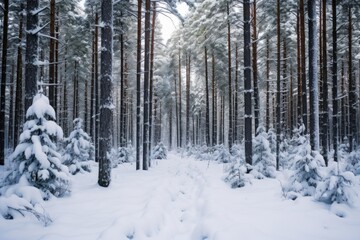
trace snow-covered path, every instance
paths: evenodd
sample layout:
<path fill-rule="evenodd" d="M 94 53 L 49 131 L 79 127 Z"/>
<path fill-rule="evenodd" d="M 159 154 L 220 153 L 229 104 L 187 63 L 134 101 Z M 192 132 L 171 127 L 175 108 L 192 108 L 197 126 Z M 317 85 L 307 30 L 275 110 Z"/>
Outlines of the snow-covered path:
<path fill-rule="evenodd" d="M 96 183 L 97 177 L 96 168 L 91 174 L 80 174 L 74 177 L 73 192 L 70 197 L 46 202 L 45 207 L 55 223 L 45 228 L 31 216 L 10 221 L 0 219 L 0 239 L 77 239 L 125 239 L 190 240 L 277 239 L 317 239 L 360 239 L 360 204 L 349 210 L 346 218 L 340 218 L 330 212 L 328 206 L 315 202 L 310 198 L 300 198 L 295 201 L 283 199 L 279 180 L 253 180 L 252 185 L 239 189 L 230 189 L 221 179 L 223 173 L 221 164 L 196 161 L 173 154 L 169 154 L 169 160 L 154 162 L 155 166 L 148 171 L 134 171 L 134 165 L 122 165 L 112 171 L 112 182 L 109 188 L 98 187 Z"/>

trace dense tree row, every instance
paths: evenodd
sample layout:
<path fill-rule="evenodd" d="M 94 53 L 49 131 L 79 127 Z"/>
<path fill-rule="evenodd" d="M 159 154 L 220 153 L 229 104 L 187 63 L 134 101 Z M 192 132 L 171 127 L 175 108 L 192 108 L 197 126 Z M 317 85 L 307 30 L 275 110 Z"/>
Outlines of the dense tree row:
<path fill-rule="evenodd" d="M 71 132 L 73 118 L 84 118 L 84 128 L 91 136 L 95 144 L 95 159 L 105 163 L 107 169 L 110 165 L 106 154 L 111 148 L 136 146 L 136 168 L 149 169 L 152 148 L 162 141 L 170 148 L 188 148 L 201 145 L 212 146 L 224 144 L 230 149 L 234 145 L 244 142 L 247 163 L 252 164 L 252 144 L 259 127 L 264 127 L 266 132 L 275 128 L 276 136 L 277 169 L 279 167 L 281 143 L 293 136 L 293 130 L 302 125 L 309 134 L 312 150 L 320 151 L 327 163 L 333 150 L 336 161 L 338 145 L 348 141 L 350 151 L 355 149 L 360 139 L 360 103 L 359 98 L 360 48 L 355 44 L 360 36 L 360 6 L 356 1 L 314 0 L 264 1 L 210 0 L 186 1 L 190 11 L 184 20 L 176 10 L 177 1 L 166 0 L 155 2 L 148 0 L 109 1 L 85 0 L 85 9 L 81 9 L 78 1 L 66 1 L 19 0 L 10 2 L 5 0 L 0 11 L 2 31 L 1 40 L 1 90 L 0 145 L 0 164 L 4 164 L 5 150 L 14 148 L 19 142 L 19 138 L 25 118 L 25 114 L 38 90 L 42 87 L 57 115 L 57 121 L 67 135 Z M 182 19 L 182 27 L 175 32 L 165 47 L 160 36 L 161 26 L 157 18 L 158 14 L 173 14 Z M 110 181 L 105 179 L 102 185 L 107 185 Z"/>

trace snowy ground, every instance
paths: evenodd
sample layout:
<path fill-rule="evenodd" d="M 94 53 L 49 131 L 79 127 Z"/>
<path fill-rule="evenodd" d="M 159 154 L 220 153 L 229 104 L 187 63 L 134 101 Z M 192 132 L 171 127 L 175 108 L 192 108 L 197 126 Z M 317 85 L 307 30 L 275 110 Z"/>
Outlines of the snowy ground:
<path fill-rule="evenodd" d="M 44 207 L 54 221 L 50 226 L 44 227 L 31 215 L 10 220 L 0 219 L 0 239 L 86 239 L 123 239 L 194 240 L 275 239 L 298 240 L 309 239 L 343 240 L 360 239 L 360 201 L 354 207 L 346 210 L 347 215 L 344 219 L 336 216 L 327 205 L 313 201 L 310 197 L 300 198 L 294 201 L 283 199 L 280 182 L 274 179 L 252 180 L 252 184 L 240 189 L 231 189 L 222 181 L 223 167 L 220 163 L 197 161 L 169 153 L 169 160 L 157 161 L 149 171 L 134 171 L 134 165 L 125 164 L 112 171 L 112 182 L 110 188 L 102 188 L 97 185 L 97 168 L 91 174 L 79 174 L 74 177 L 72 196 L 65 198 L 52 200 L 45 203 Z"/>

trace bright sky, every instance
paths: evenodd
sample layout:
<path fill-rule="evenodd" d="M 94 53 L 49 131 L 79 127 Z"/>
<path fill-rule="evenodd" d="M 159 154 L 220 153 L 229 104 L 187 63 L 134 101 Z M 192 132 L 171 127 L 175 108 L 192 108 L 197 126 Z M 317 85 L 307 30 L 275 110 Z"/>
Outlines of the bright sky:
<path fill-rule="evenodd" d="M 164 43 L 166 43 L 169 38 L 170 38 L 172 33 L 179 27 L 180 23 L 179 19 L 176 17 L 170 14 L 165 14 L 167 15 L 161 14 L 158 16 L 162 26 L 162 35 Z M 178 4 L 177 8 L 179 12 L 182 16 L 185 16 L 188 12 L 189 11 L 188 7 L 185 3 L 182 3 Z"/>
<path fill-rule="evenodd" d="M 164 43 L 166 43 L 169 38 L 170 38 L 172 33 L 179 27 L 180 22 L 178 18 L 170 14 L 160 14 L 159 17 L 162 27 L 162 35 Z M 187 5 L 185 3 L 181 3 L 179 4 L 178 5 L 178 10 L 181 15 L 184 16 L 188 13 L 189 10 Z M 85 0 L 81 0 L 80 3 L 81 6 L 85 6 L 84 5 Z"/>

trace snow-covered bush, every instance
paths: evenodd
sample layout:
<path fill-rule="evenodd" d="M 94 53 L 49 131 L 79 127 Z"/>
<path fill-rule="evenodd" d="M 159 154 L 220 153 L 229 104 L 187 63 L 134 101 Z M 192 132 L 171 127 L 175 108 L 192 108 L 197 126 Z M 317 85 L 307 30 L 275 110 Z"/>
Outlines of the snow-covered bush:
<path fill-rule="evenodd" d="M 318 183 L 316 188 L 315 199 L 326 203 L 331 204 L 335 202 L 339 204 L 344 203 L 352 205 L 355 199 L 356 194 L 353 187 L 355 181 L 355 177 L 353 173 L 349 171 L 344 172 L 340 171 L 335 167 L 329 171 L 329 173 L 323 182 Z"/>
<path fill-rule="evenodd" d="M 264 127 L 260 126 L 257 130 L 257 135 L 253 140 L 253 168 L 251 172 L 252 176 L 253 174 L 255 178 L 261 179 L 265 177 L 275 178 L 276 170 L 275 164 L 276 160 L 275 157 L 271 151 L 270 145 L 268 139 L 268 135 L 266 132 Z"/>
<path fill-rule="evenodd" d="M 199 147 L 195 155 L 195 158 L 199 160 L 212 160 L 213 158 L 214 149 L 213 147 L 209 147 L 205 145 L 204 145 L 200 147 Z"/>
<path fill-rule="evenodd" d="M 247 172 L 247 169 L 245 164 L 240 162 L 241 161 L 235 161 L 231 163 L 230 163 L 226 169 L 225 167 L 225 172 L 224 181 L 229 184 L 230 187 L 233 188 L 237 188 L 244 187 L 247 182 L 249 181 L 246 177 L 245 173 Z"/>
<path fill-rule="evenodd" d="M 74 130 L 70 133 L 69 137 L 64 140 L 65 145 L 66 143 L 65 152 L 63 158 L 63 164 L 68 165 L 70 173 L 75 174 L 79 172 L 85 172 L 83 171 L 90 172 L 91 170 L 91 163 L 94 159 L 95 152 L 95 148 L 91 140 L 91 137 L 82 129 L 82 125 L 83 119 L 77 118 L 73 121 L 74 125 Z"/>
<path fill-rule="evenodd" d="M 161 142 L 157 144 L 154 148 L 152 152 L 151 160 L 152 159 L 167 159 L 167 150 L 165 146 L 162 142 Z"/>
<path fill-rule="evenodd" d="M 311 150 L 310 142 L 308 135 L 304 135 L 302 128 L 296 135 L 292 140 L 292 151 L 289 157 L 293 158 L 294 166 L 293 165 L 294 172 L 292 176 L 290 176 L 288 184 L 283 191 L 289 192 L 291 191 L 299 193 L 305 196 L 313 195 L 318 184 L 322 179 L 321 169 L 324 165 L 324 160 L 320 153 Z"/>
<path fill-rule="evenodd" d="M 110 158 L 112 163 L 112 167 L 115 168 L 120 164 L 126 163 L 133 162 L 135 157 L 134 154 L 134 150 L 131 144 L 129 146 L 125 147 L 120 147 L 116 150 L 117 149 L 112 149 L 111 152 L 111 156 Z"/>
<path fill-rule="evenodd" d="M 26 121 L 23 127 L 23 131 L 19 139 L 20 142 L 11 156 L 10 159 L 12 163 L 13 170 L 4 180 L 4 185 L 12 185 L 18 183 L 21 178 L 31 186 L 33 186 L 45 192 L 48 198 L 52 194 L 58 197 L 64 196 L 70 192 L 70 181 L 68 168 L 61 163 L 61 155 L 57 152 L 55 142 L 63 137 L 63 132 L 60 126 L 55 123 L 55 111 L 50 105 L 47 97 L 40 93 L 34 97 L 33 102 L 27 111 L 26 116 Z"/>
<path fill-rule="evenodd" d="M 356 150 L 358 151 L 354 151 L 347 155 L 346 159 L 346 170 L 349 171 L 353 172 L 356 175 L 360 175 L 360 149 Z"/>
<path fill-rule="evenodd" d="M 223 163 L 229 163 L 231 160 L 231 156 L 227 148 L 223 145 L 216 145 L 214 148 L 215 150 L 213 154 L 213 159 L 216 161 Z"/>
<path fill-rule="evenodd" d="M 268 140 L 270 145 L 271 151 L 274 154 L 276 154 L 276 132 L 274 128 L 270 128 L 267 133 L 267 140 Z"/>

